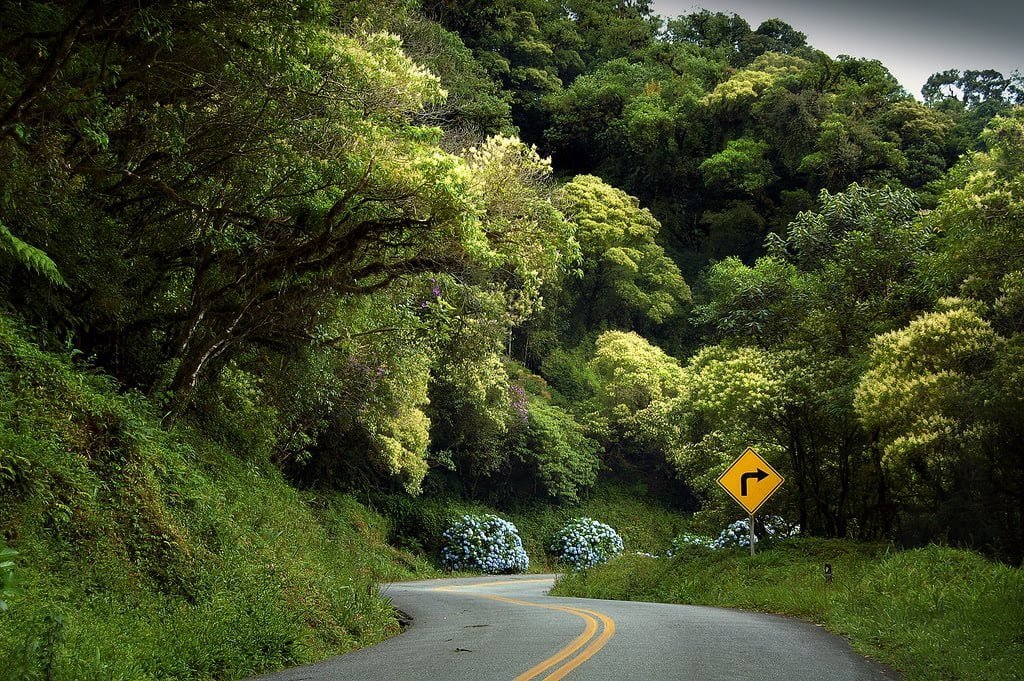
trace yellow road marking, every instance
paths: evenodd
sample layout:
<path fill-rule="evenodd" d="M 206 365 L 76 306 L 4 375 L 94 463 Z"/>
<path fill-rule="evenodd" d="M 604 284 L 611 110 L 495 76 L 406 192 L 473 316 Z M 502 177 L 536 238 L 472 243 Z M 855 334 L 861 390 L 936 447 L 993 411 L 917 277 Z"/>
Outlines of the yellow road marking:
<path fill-rule="evenodd" d="M 529 681 L 571 656 L 593 639 L 598 630 L 597 620 L 589 614 L 566 606 L 533 603 L 525 601 L 487 594 L 480 594 L 477 596 L 513 604 L 548 609 L 572 614 L 584 620 L 585 624 L 584 631 L 570 643 L 550 657 L 544 660 L 525 672 L 515 677 L 514 681 Z"/>
<path fill-rule="evenodd" d="M 596 616 L 604 624 L 604 628 L 600 635 L 584 650 L 575 658 L 546 677 L 545 681 L 557 681 L 594 656 L 607 642 L 615 633 L 615 623 L 610 617 L 594 611 L 579 609 L 579 613 L 585 613 Z"/>
<path fill-rule="evenodd" d="M 534 603 L 492 594 L 465 592 L 477 597 L 518 605 L 553 610 L 575 615 L 584 621 L 585 625 L 584 631 L 566 646 L 551 656 L 516 677 L 513 681 L 531 681 L 571 657 L 586 646 L 577 656 L 544 678 L 544 681 L 558 681 L 595 655 L 615 633 L 615 623 L 610 617 L 595 611 L 562 605 Z M 500 586 L 511 584 L 547 582 L 551 579 L 532 579 L 528 580 L 501 581 L 459 585 L 448 587 L 436 587 L 434 591 L 456 592 L 467 587 Z M 598 635 L 598 620 L 603 627 Z"/>

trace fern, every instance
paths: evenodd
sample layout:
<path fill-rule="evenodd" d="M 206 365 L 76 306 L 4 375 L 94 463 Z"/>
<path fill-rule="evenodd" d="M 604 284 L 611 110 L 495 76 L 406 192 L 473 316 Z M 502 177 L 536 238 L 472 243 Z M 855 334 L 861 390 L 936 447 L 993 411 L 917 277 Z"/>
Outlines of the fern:
<path fill-rule="evenodd" d="M 0 221 L 0 253 L 6 253 L 12 256 L 16 262 L 44 277 L 54 285 L 66 287 L 66 283 L 53 260 L 43 251 L 27 243 L 16 236 Z"/>

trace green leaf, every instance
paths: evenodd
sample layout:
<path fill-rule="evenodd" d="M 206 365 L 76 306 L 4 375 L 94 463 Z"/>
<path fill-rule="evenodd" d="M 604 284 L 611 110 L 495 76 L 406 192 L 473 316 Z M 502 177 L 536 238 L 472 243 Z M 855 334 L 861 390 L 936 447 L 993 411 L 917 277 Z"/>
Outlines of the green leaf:
<path fill-rule="evenodd" d="M 0 251 L 8 253 L 21 265 L 43 276 L 56 286 L 67 287 L 66 283 L 52 259 L 43 251 L 27 243 L 14 235 L 4 224 L 0 222 Z"/>

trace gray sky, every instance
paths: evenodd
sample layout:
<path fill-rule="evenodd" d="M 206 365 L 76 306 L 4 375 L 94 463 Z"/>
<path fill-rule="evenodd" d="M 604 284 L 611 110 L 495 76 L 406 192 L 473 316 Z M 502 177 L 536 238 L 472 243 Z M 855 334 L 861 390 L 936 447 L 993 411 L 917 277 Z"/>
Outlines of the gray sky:
<path fill-rule="evenodd" d="M 918 100 L 921 87 L 930 74 L 952 68 L 993 68 L 1008 76 L 1015 68 L 1024 72 L 1024 0 L 974 0 L 955 2 L 949 0 L 913 1 L 858 0 L 854 2 L 837 2 L 825 0 L 719 0 L 653 0 L 654 11 L 666 18 L 702 9 L 737 13 L 755 28 L 764 19 L 778 17 L 807 35 L 809 44 L 833 56 L 843 54 L 880 60 Z"/>

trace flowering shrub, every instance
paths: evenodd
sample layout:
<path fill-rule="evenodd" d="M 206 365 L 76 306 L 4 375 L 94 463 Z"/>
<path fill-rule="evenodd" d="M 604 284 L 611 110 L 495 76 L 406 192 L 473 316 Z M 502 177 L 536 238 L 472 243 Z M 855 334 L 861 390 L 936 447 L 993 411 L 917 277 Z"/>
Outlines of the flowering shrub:
<path fill-rule="evenodd" d="M 511 408 L 518 418 L 524 422 L 528 422 L 530 413 L 529 410 L 528 398 L 525 389 L 520 384 L 510 384 L 509 389 L 511 398 L 510 403 Z"/>
<path fill-rule="evenodd" d="M 559 530 L 550 548 L 551 553 L 560 561 L 578 570 L 588 568 L 607 560 L 623 551 L 623 541 L 616 531 L 608 525 L 585 517 L 570 521 Z"/>
<path fill-rule="evenodd" d="M 723 530 L 718 537 L 709 544 L 710 548 L 717 549 L 739 547 L 749 547 L 750 543 L 749 530 L 749 523 L 747 519 L 741 519 L 732 523 Z M 755 542 L 759 539 L 755 536 Z"/>
<path fill-rule="evenodd" d="M 740 547 L 749 547 L 750 543 L 749 530 L 749 523 L 747 519 L 741 519 L 734 522 L 724 529 L 717 539 L 710 543 L 709 547 L 714 549 Z M 797 535 L 800 530 L 799 525 L 789 523 L 779 516 L 764 516 L 762 521 L 763 531 L 759 532 L 759 528 L 755 526 L 755 543 L 765 539 L 783 539 Z"/>
<path fill-rule="evenodd" d="M 672 540 L 671 545 L 666 553 L 670 557 L 681 551 L 688 546 L 695 546 L 710 547 L 714 540 L 707 536 L 685 532 L 678 535 Z"/>
<path fill-rule="evenodd" d="M 762 522 L 766 536 L 770 539 L 783 539 L 797 536 L 801 529 L 798 523 L 790 523 L 780 516 L 776 515 L 771 516 L 765 516 Z"/>
<path fill-rule="evenodd" d="M 465 515 L 453 523 L 443 534 L 442 563 L 449 570 L 479 570 L 491 574 L 522 572 L 527 570 L 529 562 L 516 526 L 510 522 L 494 515 Z"/>

